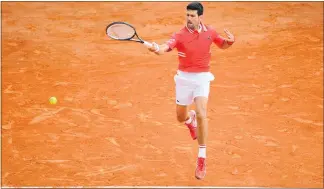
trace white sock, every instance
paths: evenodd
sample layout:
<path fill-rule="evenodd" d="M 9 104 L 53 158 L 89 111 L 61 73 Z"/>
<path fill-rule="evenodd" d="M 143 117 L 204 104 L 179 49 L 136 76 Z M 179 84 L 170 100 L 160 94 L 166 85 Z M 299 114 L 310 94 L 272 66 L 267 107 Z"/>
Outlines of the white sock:
<path fill-rule="evenodd" d="M 189 119 L 185 121 L 186 124 L 190 124 L 192 121 L 191 115 L 190 117 L 189 115 Z"/>
<path fill-rule="evenodd" d="M 198 157 L 201 157 L 206 158 L 206 145 L 199 145 L 199 150 Z"/>

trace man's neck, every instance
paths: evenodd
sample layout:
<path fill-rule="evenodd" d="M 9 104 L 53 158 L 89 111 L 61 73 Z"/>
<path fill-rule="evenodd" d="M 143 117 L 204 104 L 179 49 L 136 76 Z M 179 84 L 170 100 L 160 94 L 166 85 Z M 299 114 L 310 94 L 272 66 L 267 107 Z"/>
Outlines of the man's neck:
<path fill-rule="evenodd" d="M 199 25 L 198 26 L 193 28 L 189 28 L 188 25 L 186 27 L 191 30 L 194 31 L 196 31 L 197 29 L 198 33 L 201 33 L 202 29 L 203 29 L 202 24 L 203 23 L 199 23 Z"/>
<path fill-rule="evenodd" d="M 196 27 L 195 26 L 193 30 L 195 31 L 196 29 L 199 33 L 203 30 L 202 29 L 201 23 L 197 25 L 199 26 Z"/>

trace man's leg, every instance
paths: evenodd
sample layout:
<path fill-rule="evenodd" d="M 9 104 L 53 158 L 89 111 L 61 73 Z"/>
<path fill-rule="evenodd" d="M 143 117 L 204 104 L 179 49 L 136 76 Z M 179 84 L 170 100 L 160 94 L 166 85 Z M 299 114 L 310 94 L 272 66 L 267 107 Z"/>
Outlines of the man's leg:
<path fill-rule="evenodd" d="M 206 145 L 207 135 L 208 128 L 207 115 L 207 106 L 208 98 L 206 97 L 196 97 L 195 100 L 196 109 L 197 117 L 197 126 L 198 144 L 201 145 Z"/>
<path fill-rule="evenodd" d="M 180 105 L 178 103 L 176 108 L 177 116 L 177 120 L 181 123 L 183 123 L 183 121 L 188 128 L 190 132 L 190 134 L 193 140 L 195 140 L 197 137 L 197 133 L 196 129 L 197 125 L 196 117 L 196 113 L 194 110 L 190 110 L 188 113 L 188 106 L 184 105 Z"/>
<path fill-rule="evenodd" d="M 189 111 L 189 107 L 193 102 L 193 93 L 195 86 L 191 86 L 182 78 L 177 77 L 179 76 L 175 76 L 176 88 L 176 106 L 177 120 L 181 123 L 185 123 L 189 130 L 192 138 L 194 141 L 197 137 L 196 130 L 197 121 L 196 120 L 196 114 L 194 110 Z"/>
<path fill-rule="evenodd" d="M 198 155 L 197 166 L 196 170 L 195 175 L 197 179 L 202 179 L 205 177 L 206 173 L 206 152 L 207 134 L 208 130 L 207 111 L 207 106 L 209 95 L 210 86 L 210 82 L 203 82 L 199 87 L 198 86 L 194 92 L 194 101 L 196 106 L 197 118 L 197 131 L 199 148 Z"/>
<path fill-rule="evenodd" d="M 206 150 L 207 134 L 208 130 L 207 111 L 207 106 L 208 98 L 206 97 L 200 97 L 200 96 L 195 98 L 196 109 L 197 115 L 197 131 L 199 148 L 198 155 L 197 166 L 196 170 L 195 175 L 197 179 L 202 179 L 205 177 L 206 173 L 206 167 L 205 163 L 206 157 Z"/>

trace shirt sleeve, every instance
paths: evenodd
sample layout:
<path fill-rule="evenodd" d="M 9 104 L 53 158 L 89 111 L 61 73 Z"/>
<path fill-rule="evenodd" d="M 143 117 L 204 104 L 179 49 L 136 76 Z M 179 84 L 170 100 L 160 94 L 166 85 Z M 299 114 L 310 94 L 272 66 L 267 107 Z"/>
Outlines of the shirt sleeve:
<path fill-rule="evenodd" d="M 213 31 L 213 40 L 214 44 L 215 44 L 219 47 L 221 47 L 225 41 L 214 29 Z"/>
<path fill-rule="evenodd" d="M 178 42 L 178 36 L 175 34 L 174 33 L 171 37 L 166 43 L 169 47 L 169 50 L 167 51 L 170 51 L 174 49 L 175 48 L 177 48 Z"/>

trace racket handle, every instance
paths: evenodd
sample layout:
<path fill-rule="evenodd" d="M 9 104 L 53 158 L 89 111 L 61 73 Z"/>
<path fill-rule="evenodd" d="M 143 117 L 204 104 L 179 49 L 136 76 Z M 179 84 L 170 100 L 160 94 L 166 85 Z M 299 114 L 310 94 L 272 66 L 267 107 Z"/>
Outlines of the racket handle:
<path fill-rule="evenodd" d="M 144 45 L 147 47 L 151 48 L 153 45 L 154 44 L 144 41 Z"/>

